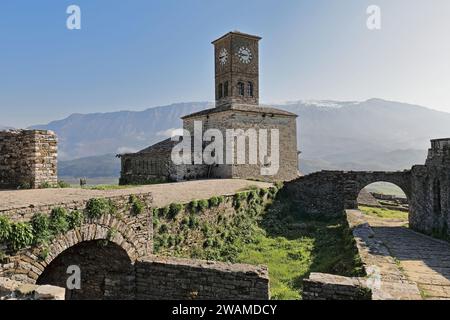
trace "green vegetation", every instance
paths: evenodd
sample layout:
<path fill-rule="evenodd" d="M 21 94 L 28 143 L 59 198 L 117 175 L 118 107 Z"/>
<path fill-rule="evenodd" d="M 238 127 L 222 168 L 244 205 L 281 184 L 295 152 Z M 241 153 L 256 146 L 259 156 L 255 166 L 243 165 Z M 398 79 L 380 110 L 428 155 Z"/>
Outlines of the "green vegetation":
<path fill-rule="evenodd" d="M 0 241 L 4 241 L 8 239 L 10 234 L 12 230 L 11 224 L 8 218 L 4 216 L 0 216 Z"/>
<path fill-rule="evenodd" d="M 406 212 L 395 210 L 383 208 L 379 208 L 363 206 L 359 206 L 359 209 L 365 214 L 376 217 L 381 218 L 386 218 L 399 219 L 408 220 L 408 212 Z"/>
<path fill-rule="evenodd" d="M 107 214 L 112 214 L 116 213 L 117 210 L 111 200 L 106 199 L 102 198 L 95 198 L 89 200 L 86 207 L 87 213 L 87 217 L 91 219 L 97 219 L 101 217 L 102 215 Z"/>
<path fill-rule="evenodd" d="M 323 219 L 300 215 L 292 204 L 286 201 L 278 201 L 272 206 L 259 224 L 258 231 L 252 242 L 242 248 L 236 260 L 243 263 L 258 264 L 264 264 L 268 266 L 271 280 L 271 295 L 273 299 L 301 299 L 302 280 L 312 272 L 318 272 L 329 273 L 347 276 L 357 276 L 363 273 L 361 265 L 350 233 L 343 218 L 331 219 Z"/>
<path fill-rule="evenodd" d="M 144 204 L 137 196 L 133 195 L 131 195 L 129 201 L 131 205 L 131 211 L 133 215 L 139 215 L 143 213 L 145 209 L 145 205 Z"/>
<path fill-rule="evenodd" d="M 57 184 L 59 188 L 70 188 L 71 186 L 70 184 L 62 180 L 59 180 Z"/>
<path fill-rule="evenodd" d="M 31 189 L 31 183 L 27 182 L 21 182 L 18 187 L 17 189 L 20 190 L 24 190 Z"/>
<path fill-rule="evenodd" d="M 102 191 L 109 190 L 118 190 L 132 188 L 136 186 L 132 185 L 112 185 L 100 184 L 102 185 L 91 186 L 86 188 L 86 189 L 93 190 L 98 190 Z"/>
<path fill-rule="evenodd" d="M 83 213 L 77 210 L 71 212 L 67 215 L 67 219 L 69 226 L 69 228 L 70 230 L 78 228 L 83 224 L 85 218 Z"/>
<path fill-rule="evenodd" d="M 171 219 L 175 219 L 178 214 L 184 209 L 184 206 L 181 204 L 172 203 L 169 207 L 168 217 Z"/>
<path fill-rule="evenodd" d="M 32 245 L 34 240 L 33 229 L 31 224 L 20 222 L 18 223 L 14 223 L 11 225 L 12 229 L 7 241 L 9 246 L 13 251 L 17 251 L 24 248 Z"/>
<path fill-rule="evenodd" d="M 67 218 L 68 214 L 66 209 L 59 207 L 51 210 L 49 229 L 53 237 L 54 236 L 55 236 L 66 233 L 69 229 L 69 223 Z"/>
<path fill-rule="evenodd" d="M 12 222 L 5 216 L 0 216 L 0 242 L 4 243 L 10 251 L 15 252 L 30 246 L 41 246 L 40 258 L 45 259 L 48 249 L 47 245 L 54 238 L 71 230 L 81 227 L 86 218 L 93 219 L 97 219 L 106 214 L 111 214 L 117 217 L 117 209 L 115 205 L 111 200 L 103 199 L 92 199 L 88 201 L 85 212 L 76 210 L 68 212 L 65 208 L 59 207 L 53 208 L 49 216 L 41 213 L 37 213 L 31 218 L 29 222 Z M 130 213 L 135 214 L 141 214 L 145 206 L 137 197 L 130 197 L 131 204 Z M 108 236 L 114 237 L 116 230 L 109 230 Z"/>
<path fill-rule="evenodd" d="M 50 183 L 46 181 L 39 185 L 39 189 L 45 189 L 54 188 L 55 186 Z"/>
<path fill-rule="evenodd" d="M 214 197 L 208 200 L 211 209 L 203 212 L 198 209 L 201 200 L 193 201 L 173 220 L 159 214 L 160 210 L 156 210 L 159 219 L 156 225 L 154 237 L 155 252 L 159 254 L 220 261 L 268 265 L 271 279 L 271 294 L 274 299 L 301 299 L 302 280 L 312 272 L 322 272 L 350 276 L 361 276 L 363 272 L 351 234 L 343 217 L 325 220 L 317 217 L 302 216 L 295 205 L 278 191 L 280 186 L 274 186 L 270 190 L 254 189 L 238 193 L 233 197 L 232 205 L 235 211 L 220 206 Z M 267 207 L 276 196 L 278 199 Z"/>

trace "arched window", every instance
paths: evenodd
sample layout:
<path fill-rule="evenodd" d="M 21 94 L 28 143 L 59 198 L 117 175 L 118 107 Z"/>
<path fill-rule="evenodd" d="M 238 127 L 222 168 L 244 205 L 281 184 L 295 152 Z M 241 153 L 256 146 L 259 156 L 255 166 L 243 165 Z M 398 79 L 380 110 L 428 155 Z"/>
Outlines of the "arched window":
<path fill-rule="evenodd" d="M 247 89 L 247 94 L 249 97 L 253 97 L 254 95 L 254 89 L 253 84 L 252 82 L 248 82 Z"/>
<path fill-rule="evenodd" d="M 220 100 L 223 96 L 223 85 L 224 84 L 220 83 L 218 89 L 218 97 Z"/>
<path fill-rule="evenodd" d="M 229 83 L 227 80 L 224 85 L 224 97 L 228 97 L 229 93 Z"/>
<path fill-rule="evenodd" d="M 238 82 L 238 92 L 240 96 L 244 96 L 245 94 L 245 86 L 243 82 Z"/>

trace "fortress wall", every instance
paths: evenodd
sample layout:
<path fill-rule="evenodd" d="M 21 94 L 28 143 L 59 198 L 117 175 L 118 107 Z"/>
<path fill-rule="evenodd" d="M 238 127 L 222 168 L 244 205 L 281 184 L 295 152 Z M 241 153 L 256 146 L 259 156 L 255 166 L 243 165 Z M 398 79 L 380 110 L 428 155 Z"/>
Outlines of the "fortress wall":
<path fill-rule="evenodd" d="M 52 131 L 36 130 L 12 130 L 0 132 L 0 188 L 7 189 L 15 189 L 19 187 L 26 188 L 39 188 L 42 184 L 47 183 L 53 185 L 57 184 L 57 140 L 56 136 Z"/>
<path fill-rule="evenodd" d="M 285 191 L 293 200 L 298 206 L 299 211 L 303 213 L 322 216 L 326 215 L 331 216 L 341 216 L 345 208 L 344 189 L 344 179 L 343 172 L 339 171 L 323 171 L 304 176 L 285 184 Z"/>
<path fill-rule="evenodd" d="M 144 300 L 151 299 L 161 300 L 168 299 L 191 299 L 208 300 L 212 299 L 231 300 L 269 300 L 269 277 L 267 268 L 242 264 L 232 264 L 216 262 L 174 258 L 149 257 L 137 261 L 135 265 L 136 273 L 136 299 Z"/>

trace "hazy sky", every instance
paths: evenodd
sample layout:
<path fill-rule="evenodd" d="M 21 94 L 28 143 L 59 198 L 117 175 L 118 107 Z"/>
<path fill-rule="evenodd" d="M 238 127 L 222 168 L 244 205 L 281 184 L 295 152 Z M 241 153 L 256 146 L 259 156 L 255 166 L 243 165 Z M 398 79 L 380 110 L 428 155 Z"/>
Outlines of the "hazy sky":
<path fill-rule="evenodd" d="M 0 125 L 27 126 L 62 118 L 72 113 L 104 112 L 128 109 L 141 110 L 152 106 L 191 101 L 212 101 L 214 92 L 213 48 L 210 42 L 228 31 L 235 30 L 261 35 L 261 100 L 265 103 L 305 99 L 363 100 L 375 97 L 423 105 L 450 112 L 450 0 L 244 0 L 134 0 L 130 1 L 120 0 L 1 0 L 0 5 Z M 66 27 L 66 8 L 72 4 L 80 5 L 82 13 L 82 29 L 70 31 Z M 378 5 L 381 9 L 381 31 L 369 31 L 366 26 L 368 5 Z"/>

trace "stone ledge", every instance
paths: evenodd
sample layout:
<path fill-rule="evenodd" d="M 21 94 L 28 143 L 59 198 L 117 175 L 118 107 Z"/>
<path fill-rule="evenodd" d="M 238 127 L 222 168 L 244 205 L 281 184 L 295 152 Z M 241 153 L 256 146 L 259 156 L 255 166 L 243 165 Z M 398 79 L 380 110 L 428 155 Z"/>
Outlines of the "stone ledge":
<path fill-rule="evenodd" d="M 310 277 L 303 282 L 303 299 L 306 300 L 371 300 L 372 296 L 372 292 L 367 286 L 364 278 L 353 278 L 321 273 L 311 273 Z"/>
<path fill-rule="evenodd" d="M 65 300 L 65 289 L 60 287 L 45 285 L 40 286 L 24 283 L 6 278 L 0 278 L 0 300 Z"/>

